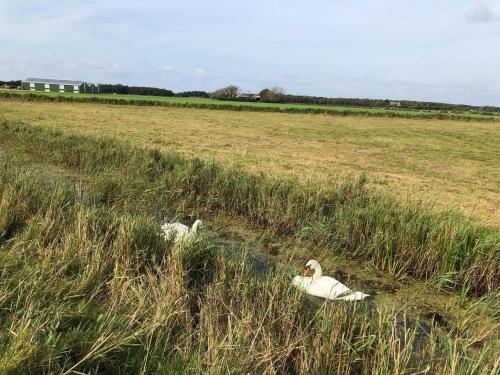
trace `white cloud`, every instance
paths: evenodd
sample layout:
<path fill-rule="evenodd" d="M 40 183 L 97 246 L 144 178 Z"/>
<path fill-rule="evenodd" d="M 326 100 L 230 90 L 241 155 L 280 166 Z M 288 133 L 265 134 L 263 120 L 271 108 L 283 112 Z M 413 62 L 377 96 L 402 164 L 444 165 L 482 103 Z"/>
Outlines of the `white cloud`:
<path fill-rule="evenodd" d="M 0 70 L 7 72 L 11 72 L 11 74 L 16 74 L 16 71 L 21 70 L 27 70 L 32 65 L 33 61 L 22 56 L 22 55 L 14 53 L 0 53 Z M 17 78 L 11 78 L 16 80 Z"/>
<path fill-rule="evenodd" d="M 182 68 L 170 65 L 160 65 L 160 71 L 168 73 L 172 77 L 174 76 L 188 78 L 201 78 L 206 77 L 208 73 L 209 73 L 207 69 L 201 67 L 197 67 L 192 69 L 188 68 Z"/>
<path fill-rule="evenodd" d="M 464 19 L 466 23 L 470 24 L 483 23 L 487 23 L 494 22 L 498 20 L 498 15 L 493 12 L 486 4 L 480 4 L 466 12 Z"/>
<path fill-rule="evenodd" d="M 207 74 L 207 70 L 203 68 L 197 67 L 199 68 L 195 68 L 194 71 L 195 76 L 202 77 L 206 75 Z"/>
<path fill-rule="evenodd" d="M 29 76 L 36 76 L 54 78 L 83 79 L 87 80 L 100 79 L 120 73 L 120 67 L 117 63 L 92 60 L 90 59 L 64 59 L 56 57 L 49 53 L 45 54 L 26 56 L 19 54 L 5 53 L 7 54 L 0 54 L 0 70 L 12 74 L 13 79 L 20 79 Z"/>

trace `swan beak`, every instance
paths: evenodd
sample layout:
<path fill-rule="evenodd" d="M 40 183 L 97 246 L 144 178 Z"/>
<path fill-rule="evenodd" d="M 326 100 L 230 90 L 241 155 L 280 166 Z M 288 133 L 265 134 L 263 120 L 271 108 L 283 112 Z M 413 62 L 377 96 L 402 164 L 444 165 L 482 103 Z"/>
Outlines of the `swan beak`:
<path fill-rule="evenodd" d="M 304 276 L 308 276 L 310 269 L 307 265 L 305 268 L 304 266 L 303 274 Z"/>

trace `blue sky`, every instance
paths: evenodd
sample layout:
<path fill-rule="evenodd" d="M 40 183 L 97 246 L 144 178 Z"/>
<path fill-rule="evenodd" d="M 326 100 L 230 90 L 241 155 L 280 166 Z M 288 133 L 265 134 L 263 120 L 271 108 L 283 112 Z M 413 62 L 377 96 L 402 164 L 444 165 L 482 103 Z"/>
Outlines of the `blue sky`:
<path fill-rule="evenodd" d="M 431 1 L 381 0 L 277 0 L 255 1 L 226 0 L 140 1 L 116 0 L 101 1 L 35 0 L 0 0 L 0 80 L 21 79 L 30 76 L 156 86 L 175 90 L 212 90 L 232 83 L 247 91 L 257 91 L 265 87 L 280 86 L 288 93 L 337 97 L 396 98 L 500 106 L 500 1 L 452 0 Z"/>

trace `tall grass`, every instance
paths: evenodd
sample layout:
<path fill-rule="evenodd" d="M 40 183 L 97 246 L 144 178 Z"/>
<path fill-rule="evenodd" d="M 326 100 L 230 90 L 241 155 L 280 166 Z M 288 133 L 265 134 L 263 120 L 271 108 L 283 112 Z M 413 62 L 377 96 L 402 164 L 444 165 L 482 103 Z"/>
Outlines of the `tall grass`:
<path fill-rule="evenodd" d="M 298 114 L 320 114 L 340 116 L 356 116 L 425 119 L 456 120 L 465 121 L 498 122 L 498 116 L 486 115 L 481 115 L 470 113 L 433 112 L 416 110 L 388 110 L 380 109 L 325 107 L 311 105 L 307 106 L 290 104 L 271 104 L 232 102 L 214 102 L 210 99 L 205 102 L 195 101 L 172 101 L 167 98 L 158 99 L 152 98 L 116 98 L 102 95 L 88 96 L 84 94 L 72 95 L 54 95 L 43 93 L 31 93 L 0 91 L 0 98 L 28 101 L 63 102 L 88 103 L 95 103 L 119 105 L 156 106 L 201 109 L 235 111 L 268 112 L 274 112 Z"/>
<path fill-rule="evenodd" d="M 134 373 L 253 374 L 403 374 L 411 373 L 454 374 L 494 374 L 498 369 L 492 347 L 486 345 L 478 356 L 472 356 L 468 349 L 476 338 L 453 337 L 431 327 L 423 327 L 390 309 L 373 310 L 366 304 L 327 303 L 319 305 L 310 302 L 290 286 L 290 276 L 282 267 L 263 276 L 256 275 L 247 261 L 227 257 L 212 236 L 204 236 L 182 246 L 164 242 L 158 232 L 158 223 L 149 211 L 149 198 L 134 200 L 124 193 L 134 191 L 123 188 L 112 200 L 101 200 L 103 182 L 94 185 L 91 180 L 84 182 L 85 195 L 81 183 L 49 178 L 39 172 L 6 165 L 0 171 L 0 232 L 10 234 L 0 239 L 0 373 L 25 374 L 49 373 L 126 374 Z M 41 136 L 69 146 L 68 139 L 59 135 L 42 133 L 30 127 L 2 127 L 2 130 L 31 138 Z M 110 166 L 119 161 L 121 146 L 110 144 L 107 151 L 100 150 L 103 162 Z M 105 168 L 89 158 L 79 158 L 80 166 L 94 170 Z M 153 180 L 155 163 L 141 172 L 131 171 L 132 175 L 148 172 Z M 100 177 L 113 185 L 115 176 Z M 22 200 L 13 195 L 12 191 L 23 191 Z M 79 138 L 81 147 L 95 147 Z M 136 150 L 131 153 L 136 156 L 142 153 Z M 56 159 L 63 154 L 53 153 Z"/>
<path fill-rule="evenodd" d="M 436 281 L 442 287 L 479 295 L 497 289 L 500 278 L 500 233 L 493 229 L 475 225 L 459 214 L 451 212 L 435 213 L 422 205 L 402 206 L 389 196 L 377 194 L 365 188 L 365 178 L 341 183 L 333 181 L 327 186 L 317 184 L 305 185 L 292 180 L 271 178 L 244 174 L 241 170 L 229 168 L 219 164 L 198 159 L 187 159 L 174 152 L 163 153 L 136 148 L 108 139 L 97 139 L 45 130 L 27 125 L 13 124 L 3 121 L 0 126 L 4 141 L 25 149 L 32 157 L 76 170 L 84 174 L 92 174 L 92 183 L 99 192 L 98 200 L 109 202 L 119 199 L 122 204 L 133 210 L 138 201 L 146 201 L 151 210 L 160 209 L 174 202 L 182 202 L 183 211 L 194 213 L 221 211 L 242 216 L 282 236 L 294 236 L 356 258 L 370 260 L 378 267 L 395 276 L 409 276 Z"/>

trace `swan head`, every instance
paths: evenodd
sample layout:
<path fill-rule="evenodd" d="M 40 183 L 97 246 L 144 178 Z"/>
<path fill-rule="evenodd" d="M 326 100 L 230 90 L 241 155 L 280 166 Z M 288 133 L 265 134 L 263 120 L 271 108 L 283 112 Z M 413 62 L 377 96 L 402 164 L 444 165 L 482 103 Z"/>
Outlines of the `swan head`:
<path fill-rule="evenodd" d="M 321 278 L 322 274 L 322 269 L 318 261 L 317 261 L 313 259 L 307 262 L 304 268 L 304 276 L 309 276 L 312 272 L 312 279 L 315 280 Z"/>

